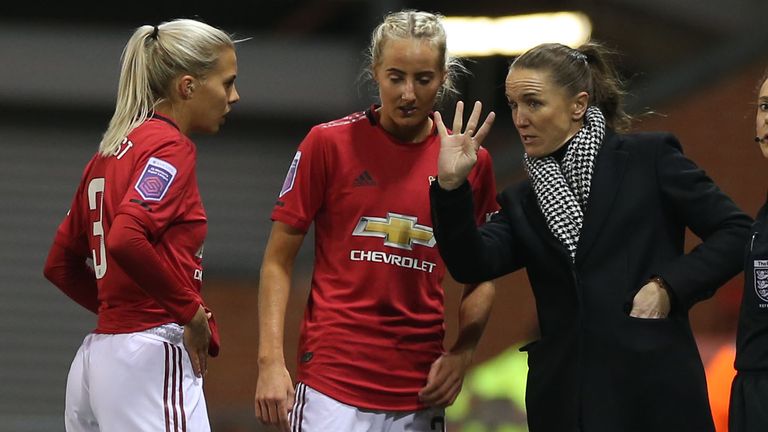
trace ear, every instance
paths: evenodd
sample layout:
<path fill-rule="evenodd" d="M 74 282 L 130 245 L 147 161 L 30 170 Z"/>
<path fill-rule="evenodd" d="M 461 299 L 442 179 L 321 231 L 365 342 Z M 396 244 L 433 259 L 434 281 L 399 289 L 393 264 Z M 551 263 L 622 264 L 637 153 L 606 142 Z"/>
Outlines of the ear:
<path fill-rule="evenodd" d="M 190 99 L 192 96 L 195 89 L 195 84 L 196 80 L 193 76 L 189 75 L 183 75 L 178 79 L 176 89 L 178 93 L 182 99 Z"/>
<path fill-rule="evenodd" d="M 586 92 L 579 92 L 574 98 L 573 102 L 572 121 L 578 121 L 582 120 L 584 116 L 589 105 L 589 94 Z"/>

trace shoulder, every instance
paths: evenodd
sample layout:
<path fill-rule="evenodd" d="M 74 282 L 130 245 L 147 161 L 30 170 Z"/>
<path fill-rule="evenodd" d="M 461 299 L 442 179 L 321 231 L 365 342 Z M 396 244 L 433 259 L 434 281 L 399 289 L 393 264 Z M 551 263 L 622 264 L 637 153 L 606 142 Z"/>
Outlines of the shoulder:
<path fill-rule="evenodd" d="M 374 129 L 364 111 L 360 111 L 338 119 L 327 122 L 317 124 L 312 127 L 304 139 L 303 146 L 312 145 L 317 145 L 320 143 L 336 143 L 344 141 L 345 137 L 350 137 L 353 133 L 357 134 L 361 131 L 372 130 Z"/>
<path fill-rule="evenodd" d="M 530 183 L 527 179 L 513 184 L 507 187 L 500 193 L 500 197 L 506 201 L 515 202 L 520 202 L 520 199 L 528 195 L 532 190 Z"/>
<path fill-rule="evenodd" d="M 648 131 L 628 133 L 615 133 L 611 131 L 607 131 L 605 140 L 603 146 L 607 149 L 622 150 L 632 153 L 649 154 L 654 155 L 658 153 L 660 147 L 673 148 L 679 151 L 683 151 L 679 141 L 673 133 L 662 131 Z"/>
<path fill-rule="evenodd" d="M 179 151 L 193 156 L 196 151 L 194 143 L 186 136 L 173 126 L 163 121 L 150 119 L 146 121 L 129 133 L 128 138 L 139 152 L 147 154 L 170 152 L 175 152 Z"/>
<path fill-rule="evenodd" d="M 329 135 L 346 133 L 350 130 L 360 128 L 371 127 L 371 122 L 365 111 L 360 111 L 335 120 L 315 125 L 310 132 L 311 133 Z"/>

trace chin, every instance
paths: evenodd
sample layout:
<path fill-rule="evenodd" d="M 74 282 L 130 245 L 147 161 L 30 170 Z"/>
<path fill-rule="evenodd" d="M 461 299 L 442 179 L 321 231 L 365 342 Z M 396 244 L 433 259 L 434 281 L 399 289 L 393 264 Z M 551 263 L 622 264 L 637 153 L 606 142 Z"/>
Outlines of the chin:
<path fill-rule="evenodd" d="M 541 153 L 540 149 L 534 148 L 528 148 L 524 147 L 525 154 L 529 157 L 540 158 L 538 157 L 547 156 L 542 154 Z"/>

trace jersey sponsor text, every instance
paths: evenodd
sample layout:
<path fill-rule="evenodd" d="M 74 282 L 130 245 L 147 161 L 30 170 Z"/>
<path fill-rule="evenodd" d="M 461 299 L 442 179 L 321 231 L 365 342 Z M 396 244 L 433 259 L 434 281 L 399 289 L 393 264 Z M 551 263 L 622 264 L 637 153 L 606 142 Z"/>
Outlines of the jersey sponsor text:
<path fill-rule="evenodd" d="M 350 253 L 350 260 L 355 261 L 379 262 L 401 267 L 413 269 L 429 273 L 432 273 L 437 264 L 415 258 L 402 256 L 379 251 L 351 250 Z"/>

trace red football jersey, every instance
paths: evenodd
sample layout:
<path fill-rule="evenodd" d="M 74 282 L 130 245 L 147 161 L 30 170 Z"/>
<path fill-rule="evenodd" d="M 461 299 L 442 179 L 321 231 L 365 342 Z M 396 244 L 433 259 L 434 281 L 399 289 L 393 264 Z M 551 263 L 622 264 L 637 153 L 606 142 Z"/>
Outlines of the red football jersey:
<path fill-rule="evenodd" d="M 181 133 L 170 120 L 156 115 L 132 131 L 113 155 L 106 157 L 96 154 L 87 165 L 67 216 L 60 225 L 54 242 L 78 256 L 91 257 L 98 288 L 98 318 L 97 333 L 125 333 L 139 331 L 171 322 L 182 322 L 191 318 L 203 302 L 200 295 L 202 283 L 202 251 L 207 229 L 207 222 L 197 184 L 196 171 L 196 149 L 194 143 Z M 149 233 L 149 241 L 162 262 L 162 268 L 123 269 L 111 256 L 108 247 L 112 222 L 118 214 L 132 215 Z M 155 292 L 138 285 L 131 275 L 138 271 L 153 274 L 160 271 L 168 272 L 176 286 L 162 288 L 167 292 Z M 218 334 L 213 334 L 211 352 L 218 350 Z"/>
<path fill-rule="evenodd" d="M 437 250 L 431 225 L 429 187 L 436 174 L 440 140 L 435 130 L 421 143 L 403 143 L 377 125 L 377 113 L 372 109 L 314 127 L 299 146 L 271 217 L 306 232 L 315 223 L 314 267 L 310 294 L 302 325 L 298 358 L 298 380 L 336 399 L 360 408 L 394 411 L 408 411 L 423 408 L 417 393 L 426 383 L 430 366 L 443 352 L 444 324 L 444 293 L 441 286 L 446 270 Z M 489 154 L 482 148 L 478 155 L 478 162 L 469 177 L 475 196 L 478 223 L 497 210 L 495 182 Z"/>

